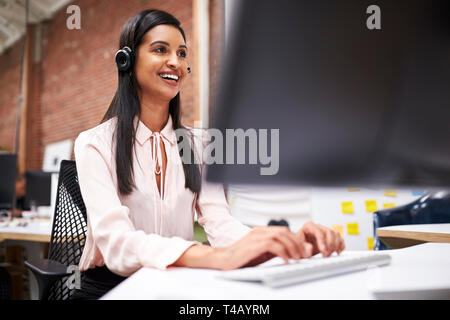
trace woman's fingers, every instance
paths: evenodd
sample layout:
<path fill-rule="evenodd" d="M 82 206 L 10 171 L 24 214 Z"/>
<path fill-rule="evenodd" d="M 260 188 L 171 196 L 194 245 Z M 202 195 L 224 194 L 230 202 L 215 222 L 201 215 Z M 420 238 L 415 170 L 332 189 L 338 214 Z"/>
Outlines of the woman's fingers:
<path fill-rule="evenodd" d="M 290 258 L 298 260 L 299 259 L 312 257 L 314 250 L 313 244 L 309 243 L 305 238 L 305 234 L 300 232 L 297 234 L 292 233 L 287 227 L 268 227 L 274 230 L 277 230 L 274 228 L 282 228 L 281 231 L 283 231 L 276 236 L 278 236 L 277 240 L 281 241 L 285 244 L 287 248 L 291 248 L 288 252 L 290 253 Z M 292 252 L 295 251 L 295 253 Z"/>
<path fill-rule="evenodd" d="M 309 243 L 306 239 L 304 232 L 301 229 L 296 235 L 300 240 L 301 246 L 303 251 L 302 252 L 302 258 L 308 258 L 312 256 L 314 252 L 314 248 L 313 244 Z"/>
<path fill-rule="evenodd" d="M 343 240 L 338 233 L 331 229 L 324 226 L 308 222 L 304 226 L 301 230 L 305 233 L 306 240 L 314 245 L 316 250 L 313 251 L 320 252 L 324 257 L 328 257 L 335 251 L 339 253 L 343 251 L 345 247 Z"/>
<path fill-rule="evenodd" d="M 289 262 L 289 258 L 290 258 L 285 246 L 283 245 L 279 242 L 273 239 L 269 241 L 268 241 L 266 246 L 266 252 L 269 252 L 281 258 L 287 263 Z"/>
<path fill-rule="evenodd" d="M 326 256 L 330 256 L 333 252 L 337 251 L 337 244 L 336 240 L 337 240 L 333 230 L 330 229 L 325 227 L 322 227 L 323 232 L 325 233 L 326 243 Z"/>
<path fill-rule="evenodd" d="M 249 235 L 249 240 L 253 243 L 248 253 L 251 257 L 252 260 L 268 252 L 283 259 L 287 262 L 289 259 L 293 259 L 297 260 L 302 258 L 311 256 L 310 252 L 312 247 L 309 244 L 309 251 L 305 246 L 305 242 L 300 238 L 291 232 L 288 227 L 276 226 L 269 227 L 256 227 Z"/>
<path fill-rule="evenodd" d="M 330 255 L 334 252 L 341 253 L 344 249 L 345 247 L 343 239 L 338 232 L 335 231 L 329 228 L 322 226 L 322 228 L 326 230 L 327 234 L 328 247 L 330 251 L 329 250 L 329 255 Z"/>
<path fill-rule="evenodd" d="M 341 236 L 340 238 L 339 251 L 338 250 L 339 255 L 345 248 L 345 245 L 344 240 Z"/>
<path fill-rule="evenodd" d="M 307 228 L 301 230 L 296 234 L 292 233 L 289 228 L 281 226 L 261 227 L 255 227 L 251 232 L 231 246 L 226 248 L 225 269 L 233 269 L 249 265 L 254 265 L 269 260 L 264 257 L 279 257 L 288 263 L 290 259 L 297 260 L 303 258 L 308 258 L 315 254 L 314 246 L 318 247 L 320 251 L 324 256 L 328 256 L 335 250 L 343 249 L 343 243 L 339 240 L 331 229 L 321 228 L 317 225 L 308 225 Z"/>
<path fill-rule="evenodd" d="M 334 234 L 334 236 L 335 250 L 338 254 L 342 251 L 340 250 L 341 244 L 341 238 L 339 233 L 333 230 L 332 231 Z"/>
<path fill-rule="evenodd" d="M 303 255 L 304 251 L 303 247 L 298 238 L 296 238 L 294 234 L 286 227 L 270 227 L 269 231 L 273 233 L 272 237 L 276 240 L 282 243 L 282 244 L 288 253 L 290 259 L 294 259 L 296 260 L 300 259 Z"/>
<path fill-rule="evenodd" d="M 308 241 L 310 241 L 315 245 L 317 249 L 322 255 L 326 255 L 327 251 L 326 240 L 326 236 L 324 232 L 316 225 L 307 224 L 306 228 L 306 232 Z"/>

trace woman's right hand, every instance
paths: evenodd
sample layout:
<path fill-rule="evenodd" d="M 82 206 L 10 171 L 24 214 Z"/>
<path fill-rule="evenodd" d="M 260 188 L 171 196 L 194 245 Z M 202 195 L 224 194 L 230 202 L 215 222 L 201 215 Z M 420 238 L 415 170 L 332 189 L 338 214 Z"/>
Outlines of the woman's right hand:
<path fill-rule="evenodd" d="M 313 249 L 312 244 L 308 243 L 302 234 L 295 234 L 290 231 L 288 227 L 282 226 L 274 226 L 264 227 L 255 227 L 245 236 L 228 247 L 220 248 L 216 248 L 212 254 L 216 263 L 215 268 L 222 270 L 230 270 L 245 267 L 254 266 L 269 260 L 274 257 L 281 257 L 286 263 L 290 259 L 296 260 L 311 257 Z"/>

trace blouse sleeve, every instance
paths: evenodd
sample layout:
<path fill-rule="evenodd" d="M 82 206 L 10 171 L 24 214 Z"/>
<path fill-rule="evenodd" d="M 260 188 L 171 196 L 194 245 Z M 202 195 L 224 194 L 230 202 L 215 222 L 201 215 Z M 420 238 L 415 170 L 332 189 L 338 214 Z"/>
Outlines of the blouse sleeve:
<path fill-rule="evenodd" d="M 248 233 L 251 229 L 232 216 L 231 216 L 228 204 L 225 198 L 224 188 L 221 184 L 210 183 L 203 181 L 202 188 L 197 200 L 196 206 L 198 217 L 199 215 L 198 222 L 204 229 L 211 245 L 215 247 L 221 247 L 229 245 L 240 239 Z"/>
<path fill-rule="evenodd" d="M 203 176 L 201 190 L 197 198 L 196 204 L 196 208 L 198 216 L 198 222 L 204 229 L 211 245 L 215 247 L 222 247 L 230 245 L 247 234 L 251 229 L 232 216 L 226 199 L 223 184 L 206 182 L 204 175 Z M 197 143 L 196 149 L 202 156 L 207 144 L 209 141 L 207 133 L 202 130 L 194 129 L 194 133 Z M 208 168 L 204 167 L 203 172 Z M 198 150 L 200 146 L 202 149 Z"/>
<path fill-rule="evenodd" d="M 194 241 L 188 241 L 178 237 L 167 238 L 154 234 L 147 234 L 141 230 L 136 230 L 129 216 L 129 207 L 122 205 L 118 194 L 118 190 L 113 178 L 113 171 L 112 166 L 108 165 L 111 161 L 111 148 L 106 145 L 97 134 L 82 132 L 76 140 L 74 150 L 81 193 L 87 210 L 88 222 L 92 231 L 93 242 L 97 246 L 103 257 L 105 264 L 112 272 L 124 276 L 128 276 L 142 267 L 149 267 L 164 269 L 173 263 L 191 246 L 198 243 Z"/>

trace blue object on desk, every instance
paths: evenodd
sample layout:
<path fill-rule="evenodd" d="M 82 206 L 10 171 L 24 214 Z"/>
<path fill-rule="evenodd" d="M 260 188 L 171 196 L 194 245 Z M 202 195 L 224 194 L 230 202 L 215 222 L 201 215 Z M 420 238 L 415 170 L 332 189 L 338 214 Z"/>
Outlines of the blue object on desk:
<path fill-rule="evenodd" d="M 384 250 L 389 249 L 376 235 L 376 229 L 381 227 L 397 225 L 420 224 L 449 223 L 450 221 L 450 191 L 441 191 L 430 194 L 426 194 L 413 202 L 399 207 L 391 208 L 374 212 L 373 218 L 374 226 L 374 250 Z"/>

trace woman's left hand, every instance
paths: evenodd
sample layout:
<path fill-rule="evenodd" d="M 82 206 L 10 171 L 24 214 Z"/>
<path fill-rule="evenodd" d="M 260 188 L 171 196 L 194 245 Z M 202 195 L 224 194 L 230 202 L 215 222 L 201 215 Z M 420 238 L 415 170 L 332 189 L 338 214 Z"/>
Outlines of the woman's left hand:
<path fill-rule="evenodd" d="M 339 254 L 345 249 L 345 245 L 343 239 L 338 232 L 324 226 L 310 222 L 305 223 L 301 229 L 296 233 L 300 238 L 305 240 L 313 246 L 313 250 L 312 255 L 320 253 L 325 257 L 330 256 L 333 252 L 337 252 Z"/>

